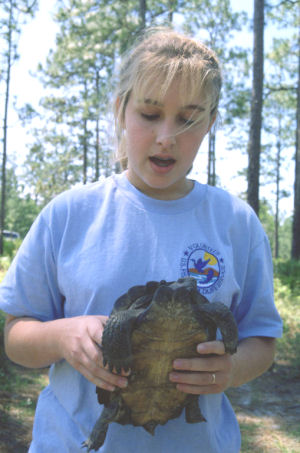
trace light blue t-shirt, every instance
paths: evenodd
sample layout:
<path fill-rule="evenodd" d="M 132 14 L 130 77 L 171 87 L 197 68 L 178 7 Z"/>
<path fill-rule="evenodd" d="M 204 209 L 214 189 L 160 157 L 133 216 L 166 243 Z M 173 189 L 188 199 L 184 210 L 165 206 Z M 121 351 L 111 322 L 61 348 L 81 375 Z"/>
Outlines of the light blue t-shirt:
<path fill-rule="evenodd" d="M 211 301 L 223 301 L 232 311 L 238 324 L 240 339 L 253 336 L 277 337 L 281 335 L 281 321 L 273 302 L 272 263 L 268 240 L 255 214 L 247 204 L 219 189 L 195 183 L 192 191 L 185 198 L 169 201 L 157 200 L 144 195 L 131 185 L 125 173 L 108 178 L 102 182 L 65 192 L 54 199 L 40 214 L 24 241 L 0 288 L 0 309 L 15 316 L 31 316 L 43 321 L 80 315 L 109 314 L 116 299 L 134 285 L 144 284 L 151 280 L 176 280 L 180 277 L 189 276 L 196 278 L 199 290 Z M 114 453 L 200 453 L 236 453 L 240 451 L 240 433 L 237 421 L 227 397 L 223 394 L 199 396 L 199 404 L 207 422 L 192 424 L 185 423 L 184 414 L 162 426 L 157 426 L 154 437 L 139 427 L 110 424 L 105 443 L 99 452 Z M 30 453 L 82 453 L 81 444 L 89 435 L 102 409 L 97 402 L 95 387 L 64 360 L 51 366 L 49 386 L 40 394 L 36 412 Z"/>

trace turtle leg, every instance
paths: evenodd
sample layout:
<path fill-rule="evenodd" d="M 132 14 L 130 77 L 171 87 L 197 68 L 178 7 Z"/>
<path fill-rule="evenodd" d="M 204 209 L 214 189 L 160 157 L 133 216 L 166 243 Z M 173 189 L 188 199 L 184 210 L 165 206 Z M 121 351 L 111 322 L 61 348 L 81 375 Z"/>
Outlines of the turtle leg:
<path fill-rule="evenodd" d="M 208 322 L 213 324 L 220 329 L 222 336 L 226 352 L 232 354 L 236 352 L 238 340 L 238 332 L 236 323 L 233 315 L 227 306 L 219 302 L 212 302 L 214 303 L 197 304 L 196 311 L 196 316 L 198 312 L 199 317 L 203 317 L 207 319 Z"/>
<path fill-rule="evenodd" d="M 82 444 L 82 448 L 87 448 L 88 453 L 92 450 L 97 451 L 104 443 L 109 424 L 112 421 L 114 421 L 114 417 L 117 413 L 117 408 L 112 408 L 108 407 L 108 408 L 105 407 L 102 412 L 95 425 L 88 439 Z"/>
<path fill-rule="evenodd" d="M 203 416 L 199 407 L 198 395 L 190 395 L 192 394 L 188 395 L 187 403 L 185 409 L 185 416 L 187 423 L 196 423 L 206 421 L 206 420 Z"/>
<path fill-rule="evenodd" d="M 97 451 L 104 443 L 108 429 L 109 423 L 113 422 L 117 422 L 124 425 L 130 423 L 130 413 L 129 409 L 124 406 L 121 396 L 118 396 L 112 401 L 108 407 L 104 407 L 102 412 L 100 416 L 96 422 L 92 431 L 88 439 L 82 444 L 82 448 L 87 448 L 87 451 L 95 450 Z"/>
<path fill-rule="evenodd" d="M 104 367 L 107 363 L 110 371 L 116 370 L 117 374 L 121 373 L 121 370 L 127 371 L 131 368 L 132 360 L 131 335 L 134 324 L 135 324 L 137 315 L 135 311 L 130 309 L 127 311 L 121 311 L 112 315 L 108 320 L 105 326 L 102 337 L 102 347 L 103 361 Z"/>
<path fill-rule="evenodd" d="M 96 391 L 98 402 L 98 403 L 106 406 L 106 407 L 110 404 L 111 398 L 111 392 L 107 390 L 103 389 L 99 387 L 96 387 Z"/>

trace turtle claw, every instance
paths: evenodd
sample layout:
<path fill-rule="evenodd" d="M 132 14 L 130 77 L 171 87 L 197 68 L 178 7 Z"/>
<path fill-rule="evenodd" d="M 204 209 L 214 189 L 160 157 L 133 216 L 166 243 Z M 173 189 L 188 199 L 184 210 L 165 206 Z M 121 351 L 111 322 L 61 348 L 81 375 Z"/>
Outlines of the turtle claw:
<path fill-rule="evenodd" d="M 90 439 L 85 440 L 87 441 L 82 442 L 81 447 L 81 449 L 85 449 L 88 451 L 86 452 L 91 452 L 92 450 L 96 450 L 96 447 L 94 448 L 93 444 Z"/>
<path fill-rule="evenodd" d="M 82 442 L 81 447 L 81 449 L 87 449 L 88 452 L 92 451 L 91 450 L 89 446 L 87 441 L 83 441 L 85 442 Z"/>
<path fill-rule="evenodd" d="M 108 366 L 109 371 L 112 373 L 121 374 L 123 370 L 126 373 L 130 371 L 132 365 L 132 361 L 131 357 L 126 358 L 126 360 L 119 358 L 111 358 L 109 359 L 105 357 L 103 357 L 103 363 L 104 367 Z"/>

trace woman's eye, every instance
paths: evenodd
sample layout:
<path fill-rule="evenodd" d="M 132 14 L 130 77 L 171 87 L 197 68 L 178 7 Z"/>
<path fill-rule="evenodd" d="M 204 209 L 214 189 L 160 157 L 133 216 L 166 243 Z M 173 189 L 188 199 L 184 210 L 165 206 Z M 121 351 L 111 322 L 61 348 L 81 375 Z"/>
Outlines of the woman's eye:
<path fill-rule="evenodd" d="M 145 119 L 149 121 L 153 121 L 159 118 L 159 115 L 157 114 L 151 114 L 141 113 L 141 116 Z"/>
<path fill-rule="evenodd" d="M 195 124 L 196 121 L 189 118 L 187 118 L 181 117 L 180 120 L 180 122 L 187 126 L 191 126 Z"/>

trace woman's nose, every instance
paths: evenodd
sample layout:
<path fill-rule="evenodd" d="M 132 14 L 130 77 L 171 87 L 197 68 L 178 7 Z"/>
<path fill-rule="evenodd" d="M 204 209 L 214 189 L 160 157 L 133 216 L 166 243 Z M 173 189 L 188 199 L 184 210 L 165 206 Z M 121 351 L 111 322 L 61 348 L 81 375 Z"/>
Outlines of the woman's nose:
<path fill-rule="evenodd" d="M 164 148 L 168 148 L 174 146 L 176 143 L 176 129 L 173 124 L 166 123 L 162 123 L 158 128 L 157 132 L 156 143 L 160 145 Z"/>

